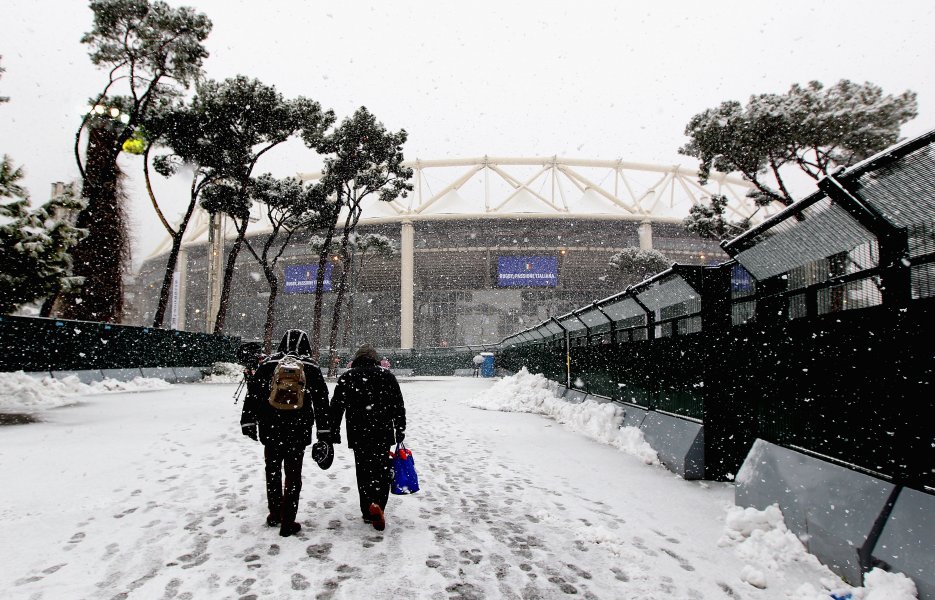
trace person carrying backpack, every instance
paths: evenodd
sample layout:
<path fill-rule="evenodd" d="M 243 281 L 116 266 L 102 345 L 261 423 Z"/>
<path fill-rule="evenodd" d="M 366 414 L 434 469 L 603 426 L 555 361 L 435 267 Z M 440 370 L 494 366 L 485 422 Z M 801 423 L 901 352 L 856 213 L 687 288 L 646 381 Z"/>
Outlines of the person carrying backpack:
<path fill-rule="evenodd" d="M 303 330 L 292 329 L 285 333 L 279 345 L 278 352 L 268 357 L 249 380 L 241 418 L 242 434 L 264 444 L 265 470 L 268 507 L 267 526 L 280 528 L 280 536 L 287 537 L 299 531 L 302 527 L 295 521 L 302 484 L 301 475 L 305 448 L 312 442 L 312 426 L 317 422 L 317 439 L 330 450 L 331 434 L 328 427 L 329 401 L 327 388 L 319 367 L 312 360 L 309 338 Z"/>
<path fill-rule="evenodd" d="M 348 447 L 354 451 L 358 492 L 362 518 L 379 531 L 385 528 L 385 510 L 392 481 L 390 446 L 403 441 L 406 429 L 406 415 L 402 394 L 396 378 L 391 371 L 380 367 L 377 353 L 371 345 L 365 343 L 355 354 L 351 368 L 339 377 L 331 403 L 331 433 L 334 444 L 340 443 L 340 425 L 346 411 L 346 427 Z"/>

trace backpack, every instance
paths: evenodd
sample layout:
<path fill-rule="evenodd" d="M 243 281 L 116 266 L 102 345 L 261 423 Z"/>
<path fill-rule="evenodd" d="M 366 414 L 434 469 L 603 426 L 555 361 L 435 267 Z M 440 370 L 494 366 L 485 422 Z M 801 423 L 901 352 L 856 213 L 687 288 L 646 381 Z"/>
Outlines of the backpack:
<path fill-rule="evenodd" d="M 284 356 L 279 362 L 274 371 L 271 382 L 271 391 L 268 403 L 273 407 L 280 410 L 293 410 L 303 408 L 306 382 L 303 362 L 292 356 Z"/>

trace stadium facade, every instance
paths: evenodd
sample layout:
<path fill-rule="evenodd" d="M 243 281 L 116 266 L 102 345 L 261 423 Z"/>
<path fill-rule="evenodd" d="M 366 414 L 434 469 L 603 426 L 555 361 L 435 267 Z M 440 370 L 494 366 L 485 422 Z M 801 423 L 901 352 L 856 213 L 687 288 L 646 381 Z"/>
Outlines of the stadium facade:
<path fill-rule="evenodd" d="M 732 218 L 762 217 L 744 196 L 750 186 L 741 179 L 713 173 L 705 187 L 699 184 L 696 170 L 678 167 L 583 159 L 482 157 L 473 159 L 412 161 L 414 192 L 391 203 L 367 201 L 356 232 L 386 235 L 397 249 L 393 256 L 373 256 L 351 274 L 349 320 L 341 327 L 340 346 L 350 347 L 365 340 L 383 348 L 419 348 L 496 343 L 511 333 L 618 291 L 607 270 L 611 255 L 632 247 L 659 250 L 673 263 L 712 264 L 726 259 L 718 244 L 687 233 L 681 224 L 691 205 L 715 193 L 727 196 Z M 221 267 L 235 231 L 220 218 L 200 214 L 187 235 L 166 325 L 190 331 L 210 331 L 216 309 Z M 277 332 L 287 327 L 311 328 L 315 286 L 307 284 L 317 266 L 317 253 L 308 246 L 314 232 L 296 233 L 278 265 L 281 287 L 277 302 Z M 225 332 L 247 340 L 262 339 L 269 288 L 254 258 L 245 250 L 239 254 Z M 131 320 L 146 325 L 152 320 L 168 249 L 168 241 L 145 261 L 136 279 Z M 260 242 L 265 233 L 260 210 L 254 209 L 257 218 L 248 235 Z M 324 326 L 329 329 L 333 294 L 325 291 Z M 335 260 L 329 267 L 335 283 L 344 265 Z M 320 176 L 312 172 L 299 177 L 311 182 Z"/>

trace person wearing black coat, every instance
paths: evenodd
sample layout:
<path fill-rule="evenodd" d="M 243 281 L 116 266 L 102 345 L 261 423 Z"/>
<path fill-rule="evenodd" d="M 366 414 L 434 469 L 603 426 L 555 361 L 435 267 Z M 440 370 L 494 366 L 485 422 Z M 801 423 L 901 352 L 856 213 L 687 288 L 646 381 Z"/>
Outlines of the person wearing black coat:
<path fill-rule="evenodd" d="M 348 447 L 354 451 L 358 492 L 362 517 L 378 530 L 386 528 L 384 512 L 388 500 L 391 481 L 391 469 L 390 446 L 404 440 L 406 428 L 406 418 L 404 402 L 398 382 L 392 372 L 380 366 L 377 353 L 372 346 L 365 344 L 357 352 L 352 362 L 352 367 L 339 378 L 331 403 L 332 418 L 331 429 L 334 443 L 340 443 L 340 424 L 346 412 L 346 430 Z"/>
<path fill-rule="evenodd" d="M 310 359 L 311 351 L 308 335 L 303 331 L 294 329 L 285 332 L 276 353 L 267 358 L 249 379 L 241 419 L 242 433 L 254 440 L 259 440 L 264 446 L 266 485 L 269 514 L 265 522 L 271 527 L 280 526 L 280 536 L 288 537 L 302 528 L 295 522 L 302 484 L 301 475 L 305 448 L 312 442 L 312 425 L 317 423 L 317 439 L 330 443 L 328 390 L 318 365 Z M 287 355 L 295 357 L 302 363 L 306 380 L 303 407 L 293 410 L 280 410 L 269 403 L 273 376 L 280 361 Z"/>

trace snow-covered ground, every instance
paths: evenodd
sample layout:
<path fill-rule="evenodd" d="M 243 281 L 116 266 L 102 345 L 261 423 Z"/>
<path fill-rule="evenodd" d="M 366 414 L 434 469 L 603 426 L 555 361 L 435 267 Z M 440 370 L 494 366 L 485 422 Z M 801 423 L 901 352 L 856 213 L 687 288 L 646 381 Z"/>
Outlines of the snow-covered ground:
<path fill-rule="evenodd" d="M 506 598 L 693 599 L 760 599 L 825 600 L 850 593 L 855 600 L 913 599 L 910 580 L 875 570 L 864 588 L 851 589 L 809 555 L 783 525 L 779 512 L 735 508 L 731 484 L 684 481 L 659 465 L 637 430 L 619 430 L 619 411 L 611 404 L 569 404 L 550 399 L 548 382 L 524 373 L 508 379 L 422 378 L 401 381 L 409 418 L 407 444 L 414 453 L 422 490 L 415 495 L 390 498 L 385 532 L 377 532 L 359 518 L 351 452 L 341 445 L 333 468 L 324 472 L 307 459 L 299 516 L 304 530 L 290 539 L 267 527 L 260 445 L 239 434 L 240 404 L 233 405 L 234 384 L 190 384 L 143 392 L 77 388 L 78 397 L 58 390 L 56 400 L 44 406 L 41 392 L 28 403 L 21 398 L 34 384 L 7 374 L 0 376 L 0 412 L 33 412 L 41 422 L 0 428 L 0 597 L 29 599 L 90 598 L 190 599 L 213 598 L 413 598 L 444 599 Z M 139 381 L 128 389 L 153 387 Z"/>

